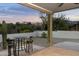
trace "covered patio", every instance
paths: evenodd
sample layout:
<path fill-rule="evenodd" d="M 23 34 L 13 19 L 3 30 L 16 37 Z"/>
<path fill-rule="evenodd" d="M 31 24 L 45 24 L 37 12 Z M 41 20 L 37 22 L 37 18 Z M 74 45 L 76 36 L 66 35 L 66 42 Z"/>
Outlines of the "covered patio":
<path fill-rule="evenodd" d="M 43 56 L 44 54 L 44 56 L 49 55 L 53 56 L 54 55 L 59 55 L 57 56 L 62 55 L 79 55 L 79 54 L 78 50 L 77 52 L 73 50 L 69 50 L 60 48 L 57 48 L 52 46 L 53 44 L 54 39 L 52 42 L 52 37 L 53 39 L 52 34 L 52 23 L 53 19 L 52 21 L 52 15 L 55 13 L 64 11 L 74 9 L 79 8 L 79 4 L 77 3 L 21 3 L 21 5 L 26 6 L 27 6 L 34 9 L 39 11 L 43 13 L 46 13 L 48 16 L 48 41 L 47 45 L 48 43 L 48 48 L 47 49 L 43 49 L 43 50 L 33 54 L 34 56 L 39 55 Z"/>
<path fill-rule="evenodd" d="M 46 13 L 48 16 L 48 46 L 51 46 L 53 44 L 52 39 L 52 20 L 53 22 L 52 18 L 54 13 L 60 12 L 73 9 L 79 8 L 79 4 L 77 3 L 22 3 L 24 4 L 20 4 L 31 8 L 32 8 L 39 11 L 43 13 Z"/>

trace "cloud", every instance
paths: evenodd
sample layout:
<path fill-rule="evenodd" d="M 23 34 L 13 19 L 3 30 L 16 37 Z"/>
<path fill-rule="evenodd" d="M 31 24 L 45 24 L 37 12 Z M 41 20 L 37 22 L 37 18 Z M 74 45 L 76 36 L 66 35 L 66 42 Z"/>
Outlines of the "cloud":
<path fill-rule="evenodd" d="M 32 23 L 37 22 L 42 22 L 40 18 L 39 17 L 39 12 L 30 8 L 26 7 L 23 6 L 15 3 L 3 3 L 5 4 L 1 3 L 0 4 L 0 22 L 4 21 L 3 20 L 7 22 L 8 23 L 22 22 L 25 22 L 23 21 L 28 22 L 34 22 Z"/>
<path fill-rule="evenodd" d="M 27 15 L 29 16 L 0 16 L 0 22 L 4 21 L 3 20 L 7 22 L 8 23 L 12 23 L 21 22 L 19 23 L 26 22 L 30 22 L 34 23 L 38 22 L 42 22 L 41 18 L 37 16 L 29 15 L 31 16 Z"/>
<path fill-rule="evenodd" d="M 66 15 L 65 17 L 70 19 L 68 20 L 75 21 L 79 21 L 79 15 Z"/>

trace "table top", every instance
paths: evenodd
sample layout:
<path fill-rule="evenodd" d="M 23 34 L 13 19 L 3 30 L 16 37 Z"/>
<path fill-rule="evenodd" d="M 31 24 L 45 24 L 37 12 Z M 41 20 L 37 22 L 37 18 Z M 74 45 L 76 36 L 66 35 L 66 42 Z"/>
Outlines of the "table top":
<path fill-rule="evenodd" d="M 49 47 L 45 49 L 44 49 L 33 54 L 31 55 L 34 56 L 79 56 L 79 51 L 68 50 L 66 49 L 54 47 Z"/>

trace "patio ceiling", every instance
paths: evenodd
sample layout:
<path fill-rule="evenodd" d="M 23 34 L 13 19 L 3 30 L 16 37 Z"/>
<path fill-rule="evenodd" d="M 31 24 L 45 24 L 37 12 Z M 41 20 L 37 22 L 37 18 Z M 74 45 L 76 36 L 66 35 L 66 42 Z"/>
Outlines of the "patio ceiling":
<path fill-rule="evenodd" d="M 79 4 L 77 3 L 26 3 L 22 4 L 22 5 L 30 7 L 37 10 L 42 11 L 40 12 L 50 13 L 54 12 L 54 13 L 63 11 L 68 10 L 79 8 Z"/>

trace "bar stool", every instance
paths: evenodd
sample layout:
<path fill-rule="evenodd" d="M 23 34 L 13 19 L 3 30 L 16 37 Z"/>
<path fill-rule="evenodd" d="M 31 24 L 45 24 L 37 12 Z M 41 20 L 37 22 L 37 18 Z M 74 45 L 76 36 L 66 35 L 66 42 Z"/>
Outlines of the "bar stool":
<path fill-rule="evenodd" d="M 25 52 L 29 53 L 30 55 L 33 51 L 33 41 L 30 36 L 30 39 L 26 41 L 26 48 Z"/>
<path fill-rule="evenodd" d="M 15 40 L 13 39 L 7 39 L 8 47 L 8 56 L 11 56 L 12 54 L 11 48 L 12 49 L 13 47 L 13 55 L 16 56 L 16 49 Z"/>
<path fill-rule="evenodd" d="M 29 42 L 30 40 L 30 49 L 32 53 L 33 51 L 33 42 L 32 37 L 31 35 Z"/>

